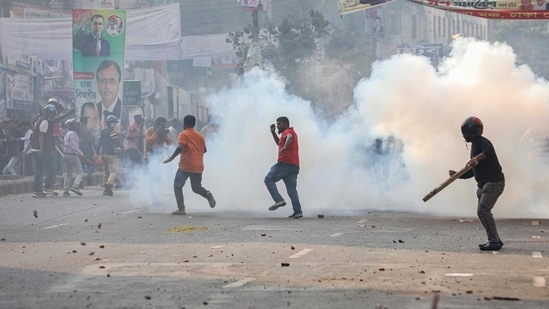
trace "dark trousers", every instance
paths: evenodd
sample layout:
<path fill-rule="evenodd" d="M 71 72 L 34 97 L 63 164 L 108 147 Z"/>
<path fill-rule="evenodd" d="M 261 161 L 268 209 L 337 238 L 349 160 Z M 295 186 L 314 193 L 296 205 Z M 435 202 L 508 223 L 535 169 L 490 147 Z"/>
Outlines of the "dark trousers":
<path fill-rule="evenodd" d="M 498 243 L 501 241 L 498 234 L 495 221 L 493 217 L 492 210 L 496 202 L 499 197 L 503 192 L 505 185 L 505 180 L 500 182 L 490 182 L 483 185 L 482 188 L 478 188 L 477 191 L 478 204 L 477 211 L 478 216 L 486 231 L 487 236 L 490 243 Z"/>
<path fill-rule="evenodd" d="M 191 186 L 193 192 L 206 198 L 207 189 L 203 188 L 201 183 L 202 179 L 202 173 L 192 173 L 184 171 L 178 169 L 175 176 L 174 183 L 174 192 L 178 208 L 181 210 L 185 210 L 185 207 L 183 193 L 183 187 L 187 179 L 190 178 Z"/>
<path fill-rule="evenodd" d="M 48 186 L 52 183 L 52 179 L 55 175 L 55 165 L 54 167 L 55 154 L 52 152 L 44 152 L 41 157 L 37 153 L 33 154 L 34 178 L 33 188 L 34 192 L 41 192 L 43 188 L 43 182 L 42 182 L 44 173 L 45 171 L 46 177 L 44 182 L 46 185 L 45 189 L 51 189 L 51 186 Z"/>

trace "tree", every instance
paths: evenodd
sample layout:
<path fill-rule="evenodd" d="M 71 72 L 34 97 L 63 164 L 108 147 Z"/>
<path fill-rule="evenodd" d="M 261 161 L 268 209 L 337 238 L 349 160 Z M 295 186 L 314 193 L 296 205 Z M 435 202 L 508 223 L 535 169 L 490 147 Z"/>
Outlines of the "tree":
<path fill-rule="evenodd" d="M 325 37 L 329 34 L 330 24 L 319 11 L 311 10 L 308 15 L 299 14 L 294 14 L 283 19 L 279 25 L 267 27 L 263 32 L 259 33 L 259 42 L 264 63 L 268 63 L 284 77 L 288 80 L 287 87 L 290 92 L 301 95 L 304 88 L 304 81 L 300 81 L 299 74 L 308 61 L 317 51 L 320 39 Z M 250 44 L 254 34 L 252 28 L 248 26 L 241 31 L 229 33 L 226 42 L 232 44 L 234 50 L 237 56 L 243 60 L 237 71 L 242 74 L 244 70 L 245 61 Z"/>

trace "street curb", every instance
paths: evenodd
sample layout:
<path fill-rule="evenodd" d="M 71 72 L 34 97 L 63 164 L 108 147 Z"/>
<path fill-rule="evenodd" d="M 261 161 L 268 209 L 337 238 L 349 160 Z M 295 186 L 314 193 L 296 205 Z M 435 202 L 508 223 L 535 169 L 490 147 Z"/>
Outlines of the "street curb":
<path fill-rule="evenodd" d="M 33 192 L 33 186 L 34 176 L 28 176 L 25 177 L 17 175 L 15 176 L 0 176 L 0 196 L 24 194 Z M 98 185 L 102 184 L 103 178 L 103 173 L 95 173 L 90 176 L 85 175 L 83 176 L 84 186 L 89 186 Z M 59 189 L 63 187 L 64 176 L 58 175 L 55 182 L 54 189 Z"/>

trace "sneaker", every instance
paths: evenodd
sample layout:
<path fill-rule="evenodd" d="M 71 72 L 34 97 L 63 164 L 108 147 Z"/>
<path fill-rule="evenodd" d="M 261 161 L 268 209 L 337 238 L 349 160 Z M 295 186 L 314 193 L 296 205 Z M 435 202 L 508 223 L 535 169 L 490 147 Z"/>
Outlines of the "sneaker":
<path fill-rule="evenodd" d="M 71 196 L 69 192 L 64 192 L 63 195 L 64 197 L 69 196 Z"/>
<path fill-rule="evenodd" d="M 186 214 L 185 210 L 184 210 L 179 209 L 171 213 L 173 215 L 186 215 Z"/>
<path fill-rule="evenodd" d="M 71 187 L 70 190 L 71 191 L 80 196 L 84 195 L 83 194 L 79 189 L 80 188 L 75 187 Z"/>
<path fill-rule="evenodd" d="M 303 216 L 302 212 L 294 212 L 293 214 L 289 216 L 289 218 L 293 218 L 295 219 L 302 218 Z"/>
<path fill-rule="evenodd" d="M 277 209 L 286 205 L 286 202 L 284 201 L 279 201 L 281 202 L 277 202 L 268 208 L 271 211 L 273 211 Z"/>
<path fill-rule="evenodd" d="M 58 194 L 58 192 L 57 192 L 52 189 L 46 189 L 45 188 L 44 193 L 48 195 L 52 195 L 57 196 Z"/>
<path fill-rule="evenodd" d="M 43 192 L 42 191 L 38 192 L 34 192 L 33 194 L 33 197 L 38 198 L 43 198 L 47 195 Z"/>
<path fill-rule="evenodd" d="M 216 205 L 216 201 L 213 196 L 213 195 L 209 190 L 206 194 L 206 198 L 208 201 L 211 208 L 214 208 Z"/>

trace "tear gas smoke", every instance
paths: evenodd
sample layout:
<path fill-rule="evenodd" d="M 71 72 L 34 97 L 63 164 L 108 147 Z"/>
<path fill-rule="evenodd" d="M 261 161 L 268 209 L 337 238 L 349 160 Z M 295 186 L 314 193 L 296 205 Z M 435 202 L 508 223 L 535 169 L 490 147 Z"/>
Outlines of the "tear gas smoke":
<path fill-rule="evenodd" d="M 371 76 L 360 81 L 355 89 L 355 103 L 334 122 L 329 123 L 317 116 L 309 102 L 288 94 L 283 81 L 274 74 L 256 69 L 246 74 L 244 83 L 238 87 L 223 90 L 208 98 L 210 110 L 219 126 L 217 133 L 208 137 L 203 186 L 212 191 L 218 202 L 217 210 L 243 212 L 260 216 L 286 216 L 291 214 L 291 204 L 282 181 L 277 186 L 289 205 L 274 212 L 266 210 L 273 202 L 263 182 L 265 176 L 277 158 L 277 147 L 272 138 L 269 127 L 280 116 L 287 116 L 299 137 L 301 169 L 298 178 L 298 191 L 305 216 L 317 213 L 350 214 L 366 210 L 410 211 L 456 216 L 476 216 L 476 183 L 473 179 L 458 180 L 426 203 L 421 198 L 447 178 L 449 169 L 460 170 L 469 159 L 469 149 L 461 136 L 460 125 L 465 118 L 472 115 L 479 117 L 484 123 L 484 134 L 494 145 L 506 177 L 506 188 L 494 210 L 496 217 L 540 217 L 549 215 L 547 182 L 549 171 L 548 161 L 528 160 L 535 132 L 547 135 L 548 129 L 542 125 L 549 119 L 549 83 L 536 77 L 527 66 L 515 66 L 516 56 L 509 46 L 462 38 L 453 42 L 450 54 L 436 69 L 424 57 L 402 54 L 374 64 Z M 178 166 L 175 160 L 159 172 L 166 211 L 176 210 L 172 189 L 173 177 Z M 191 192 L 189 184 L 184 189 L 187 209 L 207 211 L 207 201 Z M 530 136 L 522 136 L 531 127 Z M 142 176 L 149 182 L 153 176 Z"/>

